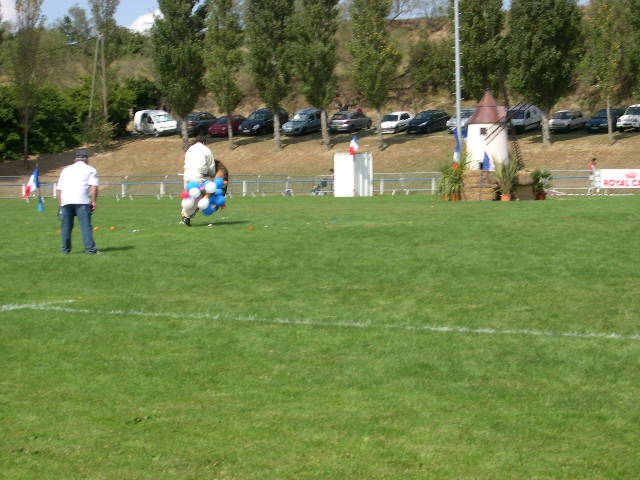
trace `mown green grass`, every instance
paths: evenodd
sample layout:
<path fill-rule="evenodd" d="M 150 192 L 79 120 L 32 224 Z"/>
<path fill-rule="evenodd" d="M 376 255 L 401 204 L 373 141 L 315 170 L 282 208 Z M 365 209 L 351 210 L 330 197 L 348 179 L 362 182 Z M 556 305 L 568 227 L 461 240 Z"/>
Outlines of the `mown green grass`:
<path fill-rule="evenodd" d="M 147 199 L 120 202 L 103 198 L 94 219 L 98 247 L 106 253 L 96 257 L 81 253 L 80 231 L 75 232 L 73 254 L 61 255 L 55 207 L 49 202 L 43 214 L 21 201 L 3 201 L 0 211 L 2 276 L 0 282 L 0 477 L 63 479 L 219 479 L 636 478 L 640 467 L 638 450 L 640 413 L 637 260 L 639 198 L 562 198 L 542 202 L 444 203 L 426 195 L 345 199 L 308 197 L 233 199 L 229 208 L 210 217 L 197 216 L 191 229 L 178 224 L 178 201 Z M 7 305 L 33 305 L 14 310 Z"/>

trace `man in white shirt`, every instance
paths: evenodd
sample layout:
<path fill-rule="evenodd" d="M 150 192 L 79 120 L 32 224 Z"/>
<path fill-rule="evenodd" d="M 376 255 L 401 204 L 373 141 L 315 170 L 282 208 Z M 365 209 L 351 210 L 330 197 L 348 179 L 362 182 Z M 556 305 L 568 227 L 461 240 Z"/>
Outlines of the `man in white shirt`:
<path fill-rule="evenodd" d="M 62 251 L 65 255 L 71 252 L 71 239 L 74 222 L 74 217 L 78 217 L 82 233 L 84 248 L 87 254 L 96 254 L 101 253 L 96 247 L 93 236 L 93 228 L 91 220 L 92 213 L 96 208 L 96 202 L 98 194 L 98 175 L 96 169 L 88 165 L 88 152 L 81 150 L 75 153 L 75 163 L 64 168 L 61 173 L 56 187 L 59 193 L 60 205 L 60 214 L 62 222 L 61 232 L 62 240 Z"/>
<path fill-rule="evenodd" d="M 184 171 L 184 187 L 190 182 L 196 182 L 202 185 L 206 178 L 213 177 L 222 177 L 228 181 L 228 173 L 226 167 L 220 162 L 215 160 L 213 154 L 209 148 L 205 145 L 207 138 L 203 135 L 198 135 L 194 144 L 185 152 Z M 189 209 L 182 209 L 181 213 L 182 217 L 182 222 L 189 227 L 192 219 L 198 211 L 197 205 Z M 224 190 L 226 194 L 226 183 Z"/>

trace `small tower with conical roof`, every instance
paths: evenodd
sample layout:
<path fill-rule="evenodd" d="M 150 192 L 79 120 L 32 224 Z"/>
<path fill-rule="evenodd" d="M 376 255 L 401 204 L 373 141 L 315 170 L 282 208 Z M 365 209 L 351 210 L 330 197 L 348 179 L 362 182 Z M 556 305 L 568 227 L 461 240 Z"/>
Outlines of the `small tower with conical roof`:
<path fill-rule="evenodd" d="M 499 106 L 491 93 L 487 91 L 479 103 L 475 112 L 468 123 L 467 144 L 467 170 L 495 170 L 495 164 L 509 162 L 508 134 L 506 126 L 507 110 L 505 106 Z"/>

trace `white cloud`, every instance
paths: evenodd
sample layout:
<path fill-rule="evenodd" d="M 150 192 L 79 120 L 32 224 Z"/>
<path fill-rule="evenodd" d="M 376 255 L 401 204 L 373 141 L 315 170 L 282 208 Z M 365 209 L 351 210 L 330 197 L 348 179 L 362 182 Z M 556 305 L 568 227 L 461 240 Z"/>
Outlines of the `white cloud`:
<path fill-rule="evenodd" d="M 15 4 L 14 0 L 0 0 L 1 8 L 1 15 L 2 21 L 6 21 L 15 22 L 16 18 Z"/>
<path fill-rule="evenodd" d="M 158 9 L 153 12 L 140 16 L 139 16 L 129 28 L 131 30 L 143 33 L 149 31 L 153 25 L 156 17 L 161 17 L 162 15 L 161 11 Z"/>

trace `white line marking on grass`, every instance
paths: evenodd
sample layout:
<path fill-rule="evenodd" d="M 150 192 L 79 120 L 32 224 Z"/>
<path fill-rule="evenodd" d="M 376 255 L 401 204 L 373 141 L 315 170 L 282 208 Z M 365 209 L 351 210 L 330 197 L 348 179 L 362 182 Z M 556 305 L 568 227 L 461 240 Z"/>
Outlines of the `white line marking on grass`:
<path fill-rule="evenodd" d="M 173 312 L 157 312 L 113 310 L 107 311 L 94 310 L 83 308 L 75 308 L 55 306 L 54 303 L 73 303 L 74 299 L 62 302 L 51 302 L 20 305 L 0 305 L 0 312 L 24 309 L 98 315 L 132 316 L 149 317 L 160 317 L 180 319 L 201 319 L 257 323 L 297 325 L 324 327 L 364 328 L 398 330 L 439 332 L 440 333 L 463 333 L 490 335 L 520 335 L 531 336 L 585 338 L 623 340 L 640 340 L 640 334 L 625 335 L 616 333 L 579 332 L 559 332 L 524 329 L 509 329 L 503 330 L 488 328 L 455 327 L 422 325 L 424 326 L 377 324 L 370 322 L 327 322 L 310 319 L 289 319 L 283 318 L 265 319 L 252 316 L 245 316 L 232 318 L 217 314 L 213 315 L 205 313 L 198 314 L 184 314 Z"/>
<path fill-rule="evenodd" d="M 74 303 L 76 300 L 62 300 L 58 301 L 55 301 L 39 303 L 27 304 L 9 304 L 0 306 L 0 312 L 11 311 L 25 309 L 41 309 L 48 306 L 63 303 Z"/>

